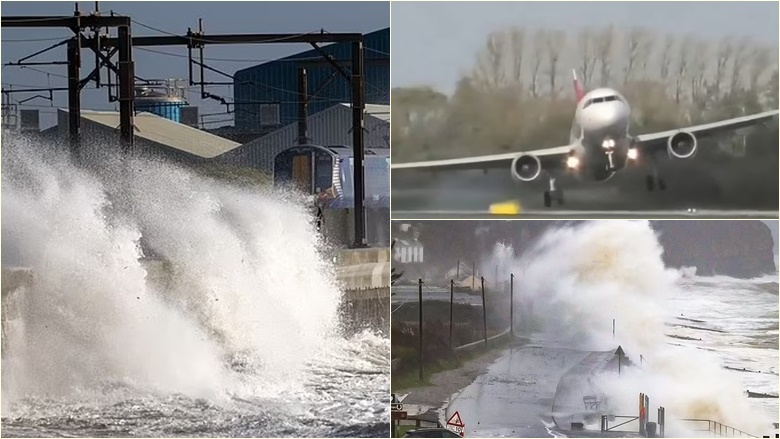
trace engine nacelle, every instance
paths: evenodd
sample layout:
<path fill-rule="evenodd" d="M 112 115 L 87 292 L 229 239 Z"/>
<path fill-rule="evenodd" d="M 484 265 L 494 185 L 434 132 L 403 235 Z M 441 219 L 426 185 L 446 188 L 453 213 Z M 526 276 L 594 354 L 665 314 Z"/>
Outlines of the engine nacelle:
<path fill-rule="evenodd" d="M 529 182 L 538 178 L 541 172 L 541 162 L 535 155 L 524 154 L 517 157 L 512 161 L 511 170 L 512 177 L 516 180 L 524 182 Z"/>
<path fill-rule="evenodd" d="M 694 157 L 697 151 L 697 139 L 692 133 L 684 132 L 679 132 L 669 137 L 667 143 L 667 148 L 670 158 L 682 159 L 686 159 Z"/>

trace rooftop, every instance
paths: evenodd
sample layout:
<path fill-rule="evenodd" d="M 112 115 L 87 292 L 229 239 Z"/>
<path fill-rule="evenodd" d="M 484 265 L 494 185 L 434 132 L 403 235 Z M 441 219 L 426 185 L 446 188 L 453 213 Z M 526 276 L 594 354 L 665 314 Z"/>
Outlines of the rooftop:
<path fill-rule="evenodd" d="M 155 143 L 163 145 L 204 158 L 212 158 L 237 148 L 240 144 L 204 131 L 150 113 L 142 112 L 134 115 L 135 136 Z M 120 124 L 119 113 L 112 111 L 81 110 L 81 118 L 109 128 L 118 130 Z M 68 109 L 60 109 L 60 111 L 67 113 Z"/>

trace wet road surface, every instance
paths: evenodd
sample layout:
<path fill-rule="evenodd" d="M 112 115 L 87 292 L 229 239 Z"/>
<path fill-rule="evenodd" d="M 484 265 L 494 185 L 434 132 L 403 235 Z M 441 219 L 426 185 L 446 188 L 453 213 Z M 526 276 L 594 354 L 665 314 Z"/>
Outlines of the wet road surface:
<path fill-rule="evenodd" d="M 500 215 L 492 213 L 488 210 L 441 210 L 435 211 L 417 210 L 393 210 L 392 219 L 606 219 L 614 218 L 619 219 L 731 219 L 735 218 L 754 219 L 778 219 L 778 212 L 766 211 L 731 210 L 699 210 L 695 212 L 667 210 L 616 210 L 612 211 L 604 210 L 528 210 L 516 215 Z"/>
<path fill-rule="evenodd" d="M 550 429 L 553 425 L 551 414 L 552 404 L 559 380 L 567 371 L 587 357 L 591 352 L 559 347 L 543 347 L 533 344 L 510 349 L 489 368 L 487 372 L 458 394 L 454 395 L 446 409 L 445 421 L 457 410 L 466 426 L 466 437 L 561 437 Z"/>

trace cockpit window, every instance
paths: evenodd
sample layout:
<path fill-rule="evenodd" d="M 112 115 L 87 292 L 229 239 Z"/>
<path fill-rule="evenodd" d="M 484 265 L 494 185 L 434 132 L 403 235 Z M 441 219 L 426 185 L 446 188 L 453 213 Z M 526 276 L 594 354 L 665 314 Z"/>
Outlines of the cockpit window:
<path fill-rule="evenodd" d="M 601 103 L 603 102 L 618 101 L 622 102 L 622 99 L 615 95 L 610 95 L 612 96 L 599 97 L 591 99 L 585 102 L 584 106 L 583 104 L 583 109 L 588 107 L 593 104 Z"/>

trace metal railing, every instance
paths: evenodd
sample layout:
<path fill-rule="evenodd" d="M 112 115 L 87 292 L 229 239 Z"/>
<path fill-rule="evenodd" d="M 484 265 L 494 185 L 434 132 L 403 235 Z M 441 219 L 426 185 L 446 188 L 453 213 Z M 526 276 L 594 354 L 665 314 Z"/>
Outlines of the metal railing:
<path fill-rule="evenodd" d="M 681 421 L 692 423 L 702 426 L 699 428 L 695 428 L 690 431 L 699 432 L 707 432 L 712 433 L 716 437 L 749 437 L 754 438 L 759 436 L 752 435 L 741 430 L 723 424 L 716 421 L 701 419 L 686 418 L 679 421 Z M 703 428 L 703 423 L 707 423 L 707 429 Z"/>
<path fill-rule="evenodd" d="M 608 432 L 606 431 L 619 432 L 636 433 L 639 431 L 614 430 L 617 428 L 627 424 L 631 422 L 639 420 L 639 416 L 620 416 L 616 415 L 612 416 L 606 415 L 602 415 L 601 422 L 601 432 Z M 610 418 L 619 419 L 626 419 L 625 421 L 610 427 L 608 424 Z"/>

